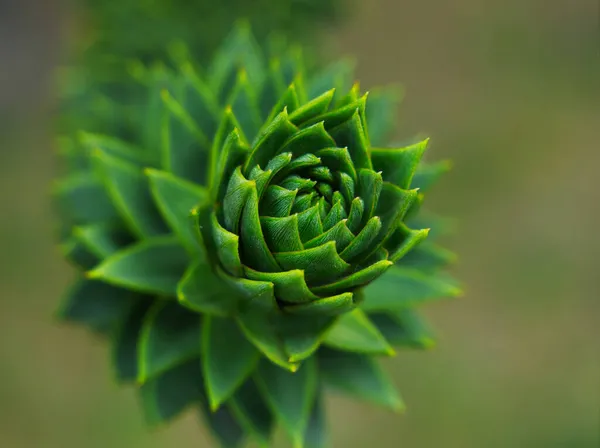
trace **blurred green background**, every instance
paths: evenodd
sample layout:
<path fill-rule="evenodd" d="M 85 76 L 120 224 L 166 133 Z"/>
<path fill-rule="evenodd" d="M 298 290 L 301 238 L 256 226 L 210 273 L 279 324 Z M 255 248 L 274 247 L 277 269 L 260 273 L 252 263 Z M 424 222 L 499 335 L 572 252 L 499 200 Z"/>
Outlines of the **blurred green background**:
<path fill-rule="evenodd" d="M 329 404 L 334 447 L 479 448 L 597 448 L 600 444 L 600 308 L 598 288 L 600 205 L 597 182 L 600 159 L 600 37 L 597 0 L 562 1 L 558 0 L 371 0 L 357 3 L 352 19 L 327 33 L 326 46 L 341 54 L 356 54 L 359 75 L 363 88 L 401 80 L 407 92 L 398 128 L 398 138 L 424 132 L 432 137 L 430 158 L 453 158 L 454 169 L 428 198 L 429 207 L 456 218 L 458 231 L 447 242 L 460 256 L 454 271 L 467 287 L 464 298 L 433 304 L 427 311 L 439 334 L 439 345 L 431 352 L 403 352 L 387 362 L 409 408 L 403 417 L 332 396 Z M 0 448 L 210 447 L 193 412 L 166 428 L 150 431 L 145 427 L 132 391 L 112 383 L 105 346 L 82 329 L 58 326 L 51 316 L 72 274 L 55 249 L 48 193 L 56 169 L 53 154 L 52 119 L 56 104 L 51 71 L 64 55 L 68 40 L 77 38 L 72 12 L 55 0 L 2 0 L 0 8 Z"/>

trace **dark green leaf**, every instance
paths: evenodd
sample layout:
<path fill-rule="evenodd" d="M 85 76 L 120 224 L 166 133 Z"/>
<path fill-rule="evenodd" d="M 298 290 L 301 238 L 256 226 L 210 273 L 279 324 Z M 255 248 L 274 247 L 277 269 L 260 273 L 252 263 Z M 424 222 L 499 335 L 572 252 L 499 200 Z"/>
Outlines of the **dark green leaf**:
<path fill-rule="evenodd" d="M 138 346 L 139 338 L 145 316 L 153 303 L 152 299 L 138 301 L 131 309 L 126 317 L 121 323 L 112 341 L 111 354 L 117 380 L 123 382 L 135 381 L 138 374 Z"/>
<path fill-rule="evenodd" d="M 266 358 L 280 367 L 288 370 L 294 372 L 298 369 L 298 365 L 289 361 L 289 358 L 284 348 L 283 342 L 277 333 L 275 325 L 273 321 L 274 317 L 262 311 L 250 311 L 239 315 L 237 321 L 245 335 L 260 351 Z"/>
<path fill-rule="evenodd" d="M 331 89 L 308 102 L 290 114 L 290 121 L 297 126 L 301 126 L 303 122 L 307 121 L 326 112 L 330 105 L 336 89 Z"/>
<path fill-rule="evenodd" d="M 384 145 L 388 143 L 387 139 L 391 137 L 398 123 L 398 108 L 403 96 L 403 92 L 401 87 L 393 86 L 370 91 L 366 106 L 366 115 L 370 140 L 373 145 Z"/>
<path fill-rule="evenodd" d="M 331 129 L 329 133 L 336 142 L 336 146 L 341 147 L 347 147 L 356 169 L 372 169 L 372 165 L 369 152 L 370 150 L 368 140 L 364 129 L 361 122 L 359 110 L 358 107 L 349 120 Z"/>
<path fill-rule="evenodd" d="M 142 384 L 162 373 L 200 355 L 201 342 L 200 335 L 200 315 L 186 309 L 174 302 L 156 301 L 145 317 L 138 344 L 138 382 Z"/>
<path fill-rule="evenodd" d="M 281 272 L 262 272 L 256 271 L 244 266 L 244 273 L 249 279 L 254 280 L 270 282 L 274 284 L 275 295 L 278 300 L 291 303 L 299 303 L 319 299 L 310 290 L 307 285 L 304 276 L 304 271 L 298 269 Z"/>
<path fill-rule="evenodd" d="M 287 111 L 284 110 L 271 121 L 266 128 L 262 129 L 257 136 L 253 145 L 253 149 L 244 167 L 244 172 L 246 176 L 255 165 L 266 166 L 270 159 L 274 157 L 287 139 L 297 132 L 298 128 L 289 121 Z M 292 152 L 290 151 L 280 151 L 283 152 Z"/>
<path fill-rule="evenodd" d="M 93 152 L 94 162 L 102 174 L 103 180 L 109 194 L 125 222 L 136 235 L 145 238 L 168 232 L 166 227 L 151 197 L 147 180 L 140 169 L 136 166 L 107 155 L 98 150 Z"/>
<path fill-rule="evenodd" d="M 143 407 L 148 424 L 153 425 L 168 421 L 176 417 L 193 404 L 199 403 L 203 399 L 202 382 L 199 358 L 194 358 L 167 371 L 160 376 L 145 383 L 140 389 L 140 394 Z"/>
<path fill-rule="evenodd" d="M 416 269 L 402 268 L 393 268 L 365 289 L 365 301 L 362 307 L 367 311 L 379 311 L 398 310 L 417 305 L 429 300 L 440 299 L 444 297 L 457 297 L 461 292 L 455 283 L 444 277 L 426 274 Z"/>
<path fill-rule="evenodd" d="M 330 135 L 326 131 L 323 122 L 319 122 L 295 133 L 283 144 L 279 150 L 279 153 L 292 153 L 294 159 L 302 156 L 306 154 L 315 154 L 318 150 L 335 147 L 336 143 Z"/>
<path fill-rule="evenodd" d="M 323 347 L 318 351 L 318 360 L 320 371 L 327 385 L 342 392 L 367 401 L 399 411 L 403 410 L 404 406 L 391 381 L 380 366 L 372 357 L 358 354 L 333 350 Z"/>
<path fill-rule="evenodd" d="M 213 315 L 224 316 L 230 315 L 237 309 L 238 297 L 231 291 L 227 287 L 217 276 L 211 268 L 210 264 L 205 261 L 197 261 L 188 268 L 185 274 L 178 284 L 177 293 L 178 300 L 181 305 L 197 312 Z"/>
<path fill-rule="evenodd" d="M 340 258 L 335 248 L 336 244 L 333 240 L 315 248 L 294 252 L 275 253 L 274 257 L 284 270 L 303 269 L 308 283 L 313 284 L 339 278 L 350 269 L 350 265 Z"/>
<path fill-rule="evenodd" d="M 249 343 L 234 320 L 230 318 L 211 317 L 207 316 L 203 322 L 202 345 L 202 364 L 207 393 L 211 410 L 215 411 L 227 400 L 252 372 L 255 368 L 259 358 L 259 353 L 253 345 Z"/>
<path fill-rule="evenodd" d="M 102 333 L 111 333 L 128 315 L 133 306 L 137 303 L 138 298 L 136 294 L 124 289 L 113 287 L 107 284 L 83 279 L 79 279 L 69 291 L 62 304 L 58 315 L 60 319 L 84 325 L 94 331 Z"/>
<path fill-rule="evenodd" d="M 190 217 L 192 209 L 208 200 L 208 190 L 162 171 L 147 169 L 146 173 L 150 181 L 150 189 L 157 206 L 170 227 L 180 239 L 183 245 L 196 257 L 202 257 L 204 249 L 199 241 L 197 233 Z"/>
<path fill-rule="evenodd" d="M 76 174 L 62 180 L 55 184 L 53 191 L 58 210 L 63 215 L 64 219 L 71 221 L 76 224 L 94 223 L 100 221 L 118 221 L 119 217 L 118 213 L 106 192 L 101 182 L 92 175 L 87 174 Z"/>
<path fill-rule="evenodd" d="M 324 296 L 341 293 L 343 291 L 352 290 L 368 284 L 388 270 L 393 264 L 391 261 L 383 260 L 361 270 L 355 272 L 350 275 L 339 280 L 322 286 L 313 287 L 312 289 L 317 295 Z"/>
<path fill-rule="evenodd" d="M 171 172 L 177 177 L 185 179 L 194 183 L 205 184 L 207 172 L 206 168 L 210 152 L 210 140 L 197 125 L 196 121 L 168 91 L 164 90 L 162 94 L 162 99 L 170 113 L 166 115 L 162 130 L 162 169 Z"/>
<path fill-rule="evenodd" d="M 303 446 L 303 440 L 315 399 L 317 390 L 317 368 L 313 358 L 305 361 L 300 369 L 294 373 L 286 371 L 265 360 L 261 361 L 257 370 L 255 379 L 261 391 L 272 411 L 291 437 L 296 446 Z"/>
<path fill-rule="evenodd" d="M 396 346 L 407 346 L 412 348 L 425 349 L 431 349 L 435 344 L 435 337 L 433 333 L 425 319 L 417 314 L 415 310 L 408 308 L 397 311 L 385 313 L 374 313 L 369 315 L 373 322 L 389 341 Z"/>
<path fill-rule="evenodd" d="M 381 171 L 384 180 L 393 184 L 403 189 L 407 189 L 411 186 L 413 177 L 423 154 L 427 147 L 429 139 L 423 141 L 404 148 L 392 149 L 386 149 L 372 148 L 371 153 L 374 169 Z"/>
<path fill-rule="evenodd" d="M 328 333 L 324 341 L 326 345 L 337 349 L 351 352 L 378 355 L 393 355 L 394 352 L 392 348 L 383 336 L 364 313 L 361 309 L 356 309 L 348 313 L 342 315 Z"/>
<path fill-rule="evenodd" d="M 322 315 L 335 316 L 352 310 L 355 306 L 352 293 L 348 292 L 337 295 L 319 299 L 303 303 L 284 306 L 284 311 L 294 314 L 306 316 Z"/>
<path fill-rule="evenodd" d="M 325 418 L 325 405 L 323 402 L 323 391 L 317 391 L 315 402 L 313 406 L 305 433 L 304 440 L 305 446 L 308 448 L 325 448 L 329 447 L 328 438 L 327 426 Z"/>
<path fill-rule="evenodd" d="M 274 421 L 272 413 L 264 401 L 254 381 L 249 379 L 238 389 L 236 393 L 229 402 L 233 413 L 246 432 L 251 434 L 257 438 L 259 445 L 268 448 L 271 435 L 274 425 Z"/>
<path fill-rule="evenodd" d="M 250 193 L 243 209 L 241 221 L 240 236 L 240 241 L 242 260 L 248 266 L 260 271 L 271 272 L 277 272 L 282 270 L 266 244 L 260 222 L 258 198 L 256 188 L 253 184 L 250 189 Z"/>
<path fill-rule="evenodd" d="M 152 155 L 152 154 L 137 147 L 129 143 L 110 136 L 85 132 L 80 132 L 78 135 L 80 141 L 83 146 L 87 147 L 88 151 L 99 149 L 105 153 L 118 159 L 133 163 L 141 167 L 152 166 L 157 162 Z"/>
<path fill-rule="evenodd" d="M 132 236 L 126 231 L 114 225 L 105 223 L 76 227 L 74 230 L 75 237 L 92 253 L 100 259 L 106 258 L 126 246 L 134 242 Z"/>
<path fill-rule="evenodd" d="M 176 297 L 177 285 L 189 262 L 188 255 L 175 237 L 169 236 L 149 239 L 122 250 L 107 258 L 98 266 L 87 274 L 90 278 L 97 279 L 113 285 L 120 286 L 137 291 L 157 294 L 172 297 Z"/>
<path fill-rule="evenodd" d="M 252 139 L 258 132 L 261 122 L 261 118 L 260 111 L 254 91 L 249 82 L 247 73 L 244 69 L 240 69 L 237 76 L 237 81 L 232 91 L 228 97 L 226 103 L 231 106 L 233 113 L 240 125 L 245 135 Z"/>
<path fill-rule="evenodd" d="M 411 188 L 418 188 L 422 192 L 427 192 L 440 177 L 451 169 L 451 163 L 448 161 L 443 161 L 431 164 L 421 164 L 417 170 L 412 180 Z"/>

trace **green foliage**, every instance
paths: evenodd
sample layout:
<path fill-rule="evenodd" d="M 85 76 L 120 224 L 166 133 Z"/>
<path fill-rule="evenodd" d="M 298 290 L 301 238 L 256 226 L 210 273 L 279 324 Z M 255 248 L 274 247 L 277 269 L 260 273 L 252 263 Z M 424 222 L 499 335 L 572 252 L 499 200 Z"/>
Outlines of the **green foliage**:
<path fill-rule="evenodd" d="M 74 57 L 63 73 L 60 124 L 63 130 L 72 131 L 83 127 L 109 133 L 114 136 L 128 137 L 137 124 L 129 121 L 132 106 L 139 105 L 145 92 L 132 79 L 140 62 L 144 64 L 163 63 L 175 65 L 191 56 L 196 61 L 209 61 L 221 42 L 240 19 L 247 21 L 253 28 L 260 44 L 265 45 L 274 35 L 279 39 L 293 38 L 295 42 L 310 46 L 316 45 L 322 32 L 340 22 L 352 11 L 352 0 L 223 0 L 217 1 L 197 0 L 72 0 L 80 31 L 74 40 Z M 226 81 L 218 71 L 212 74 L 216 79 Z"/>
<path fill-rule="evenodd" d="M 395 355 L 395 347 L 428 348 L 432 343 L 431 331 L 412 308 L 432 299 L 459 294 L 455 283 L 439 271 L 452 257 L 427 240 L 428 228 L 412 227 L 421 218 L 419 185 L 430 186 L 441 169 L 420 163 L 427 141 L 401 148 L 372 147 L 370 141 L 384 142 L 391 130 L 390 104 L 382 89 L 373 103 L 352 84 L 347 65 L 337 62 L 322 71 L 306 70 L 299 55 L 285 49 L 265 56 L 244 26 L 233 31 L 202 76 L 185 60 L 177 70 L 140 66 L 138 75 L 148 99 L 130 140 L 82 133 L 75 140 L 64 139 L 67 173 L 56 189 L 67 255 L 83 274 L 62 308 L 61 316 L 109 336 L 118 380 L 139 382 L 144 409 L 150 424 L 169 420 L 191 406 L 200 410 L 213 434 L 223 446 L 237 446 L 248 437 L 267 446 L 275 423 L 281 424 L 297 447 L 326 446 L 322 392 L 328 387 L 397 411 L 404 404 L 377 363 L 377 357 Z"/>

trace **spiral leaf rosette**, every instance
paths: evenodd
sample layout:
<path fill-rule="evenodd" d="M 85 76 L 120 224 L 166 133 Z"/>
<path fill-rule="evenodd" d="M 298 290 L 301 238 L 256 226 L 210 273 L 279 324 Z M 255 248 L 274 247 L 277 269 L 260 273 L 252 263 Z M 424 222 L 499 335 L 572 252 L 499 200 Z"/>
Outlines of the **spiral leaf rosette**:
<path fill-rule="evenodd" d="M 453 256 L 427 239 L 429 228 L 439 234 L 439 220 L 420 211 L 424 192 L 448 166 L 420 164 L 428 140 L 397 148 L 374 146 L 385 141 L 394 124 L 393 113 L 399 98 L 393 90 L 374 91 L 369 97 L 349 82 L 353 73 L 348 62 L 337 62 L 322 70 L 305 70 L 299 52 L 286 47 L 265 58 L 246 27 L 237 27 L 205 70 L 185 61 L 178 72 L 136 65 L 134 75 L 147 86 L 148 103 L 139 109 L 146 123 L 127 141 L 89 132 L 61 142 L 67 169 L 55 191 L 64 229 L 63 248 L 82 274 L 66 298 L 59 315 L 110 337 L 117 379 L 137 382 L 148 422 L 169 421 L 191 405 L 199 408 L 215 438 L 224 446 L 238 446 L 249 438 L 266 447 L 277 422 L 282 425 L 296 446 L 319 447 L 327 445 L 322 392 L 329 388 L 397 410 L 404 405 L 376 359 L 395 354 L 394 347 L 428 348 L 433 342 L 430 329 L 413 309 L 424 302 L 459 293 L 453 280 L 439 271 Z"/>

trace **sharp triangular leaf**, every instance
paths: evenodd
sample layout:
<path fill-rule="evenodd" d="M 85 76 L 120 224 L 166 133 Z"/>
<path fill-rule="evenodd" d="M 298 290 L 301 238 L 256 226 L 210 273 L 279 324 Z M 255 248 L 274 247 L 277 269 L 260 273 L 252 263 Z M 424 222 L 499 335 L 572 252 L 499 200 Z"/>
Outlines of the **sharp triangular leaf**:
<path fill-rule="evenodd" d="M 391 381 L 385 374 L 382 369 L 372 357 L 351 353 L 328 349 L 324 347 L 318 352 L 320 372 L 326 384 L 345 393 L 381 406 L 385 406 L 397 411 L 403 410 L 404 406 Z"/>
<path fill-rule="evenodd" d="M 378 355 L 394 355 L 393 349 L 375 326 L 360 309 L 356 309 L 341 316 L 325 337 L 324 343 L 329 346 L 341 350 L 359 353 Z"/>
<path fill-rule="evenodd" d="M 259 358 L 259 352 L 245 337 L 234 320 L 230 318 L 220 318 L 215 316 L 205 318 L 202 339 L 202 354 L 203 370 L 207 393 L 211 410 L 216 410 L 226 401 L 253 371 Z"/>
<path fill-rule="evenodd" d="M 397 310 L 414 306 L 426 301 L 448 297 L 456 297 L 460 295 L 461 291 L 454 282 L 444 276 L 426 274 L 416 269 L 408 268 L 393 268 L 365 288 L 365 300 L 361 308 L 369 312 Z"/>
<path fill-rule="evenodd" d="M 138 383 L 144 383 L 162 373 L 200 355 L 201 344 L 200 315 L 187 310 L 174 302 L 156 301 L 145 317 L 139 341 L 138 352 Z"/>
<path fill-rule="evenodd" d="M 141 237 L 149 237 L 159 234 L 166 233 L 166 227 L 158 212 L 149 192 L 147 180 L 139 167 L 105 154 L 98 150 L 93 152 L 95 164 L 102 175 L 104 184 L 114 204 L 125 222 L 135 234 Z"/>
<path fill-rule="evenodd" d="M 145 173 L 149 176 L 151 193 L 158 207 L 168 224 L 188 250 L 195 256 L 202 256 L 203 249 L 199 241 L 198 234 L 190 217 L 192 209 L 204 203 L 208 198 L 208 191 L 197 185 L 178 178 L 166 172 L 148 169 Z"/>
<path fill-rule="evenodd" d="M 176 297 L 177 285 L 189 262 L 188 254 L 173 236 L 149 239 L 131 246 L 107 258 L 93 270 L 88 272 L 88 276 L 114 285 L 128 288 L 137 291 L 157 294 L 169 297 Z"/>
<path fill-rule="evenodd" d="M 131 309 L 137 302 L 138 297 L 135 293 L 100 282 L 80 279 L 70 290 L 64 300 L 58 315 L 60 319 L 84 325 L 93 330 L 102 333 L 111 333 L 127 317 Z"/>
<path fill-rule="evenodd" d="M 286 371 L 266 361 L 260 362 L 255 378 L 260 389 L 276 417 L 282 424 L 297 446 L 303 446 L 303 440 L 315 399 L 317 390 L 317 368 L 313 358 L 305 361 L 300 369 L 294 373 Z"/>

